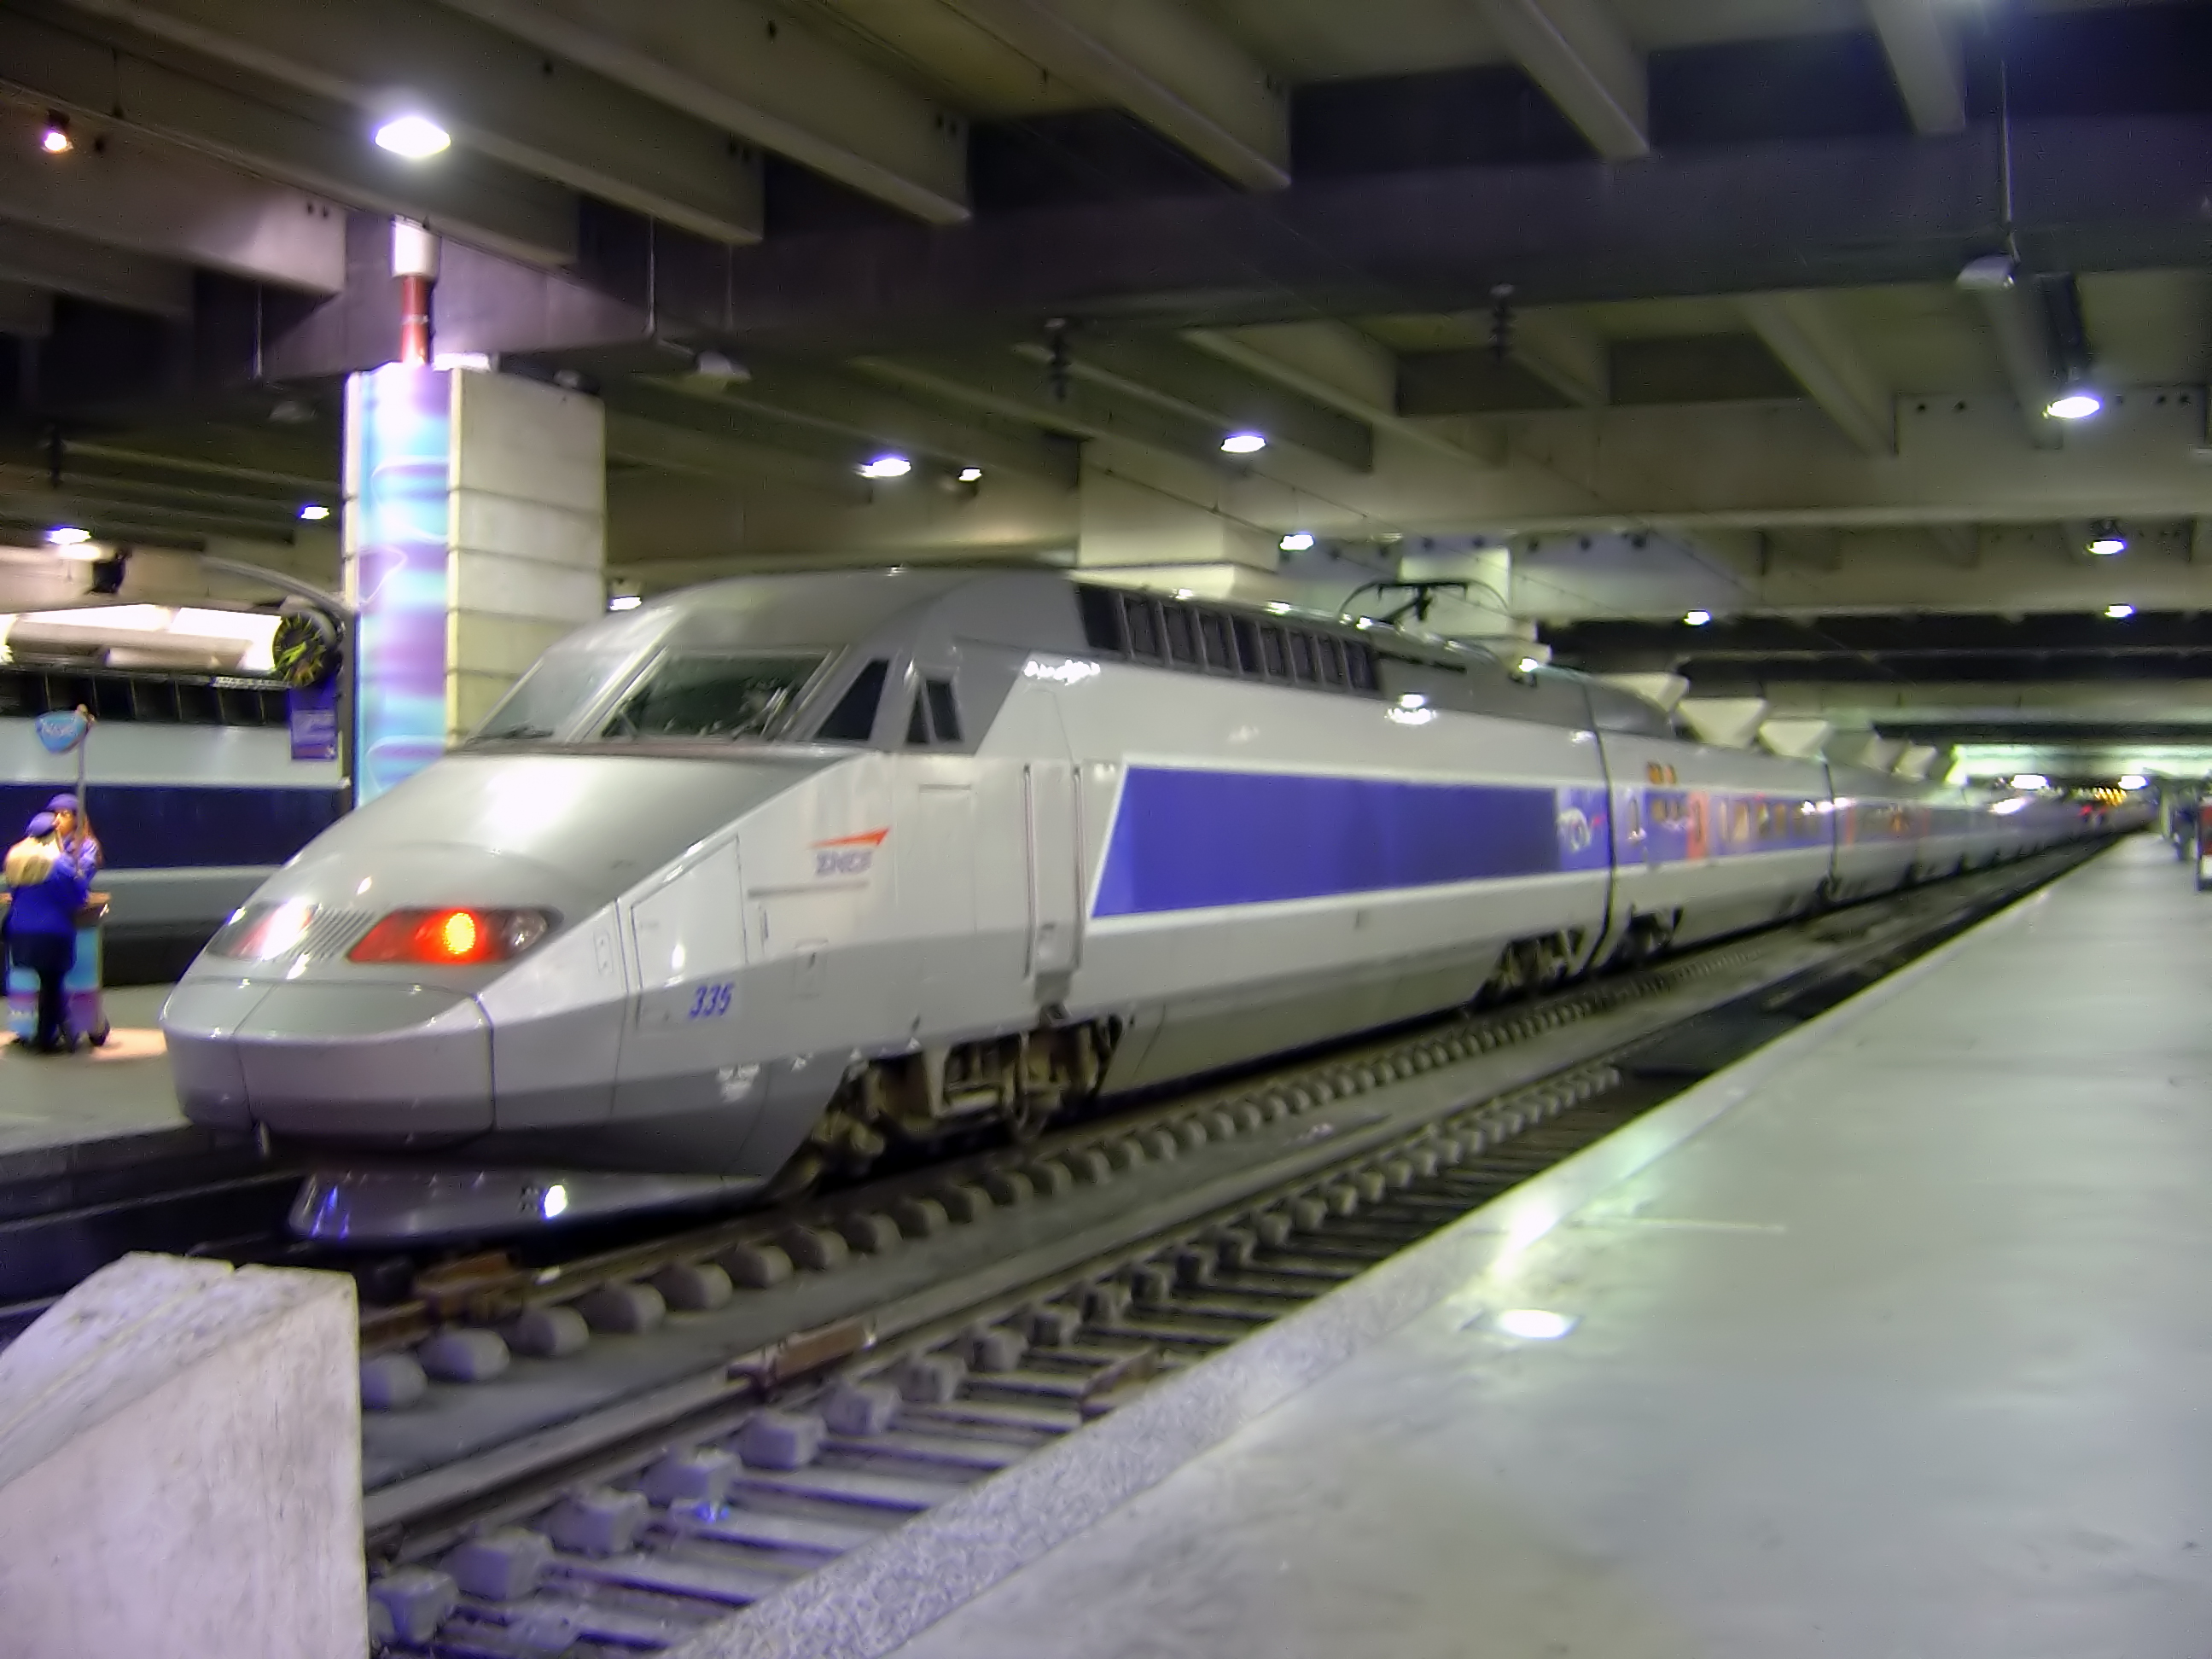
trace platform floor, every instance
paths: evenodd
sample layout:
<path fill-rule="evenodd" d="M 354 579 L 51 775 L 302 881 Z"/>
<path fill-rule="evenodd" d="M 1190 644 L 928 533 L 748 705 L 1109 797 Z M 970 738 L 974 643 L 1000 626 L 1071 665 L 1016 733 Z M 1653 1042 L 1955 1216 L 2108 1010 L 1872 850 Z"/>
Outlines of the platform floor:
<path fill-rule="evenodd" d="M 900 1659 L 1122 1659 L 1126 1656 L 1536 1659 L 2197 1659 L 2212 1646 L 2212 907 L 2160 842 L 2140 836 L 1435 1239 L 873 1549 L 848 1559 L 690 1652 L 897 1654 Z M 1513 1335 L 1529 1310 L 1573 1323 L 1555 1340 Z"/>
<path fill-rule="evenodd" d="M 104 999 L 112 1032 L 106 1046 L 65 1056 L 38 1056 L 0 1040 L 0 1183 L 193 1150 L 210 1139 L 179 1112 L 156 1018 L 169 987 L 155 986 L 110 989 Z"/>

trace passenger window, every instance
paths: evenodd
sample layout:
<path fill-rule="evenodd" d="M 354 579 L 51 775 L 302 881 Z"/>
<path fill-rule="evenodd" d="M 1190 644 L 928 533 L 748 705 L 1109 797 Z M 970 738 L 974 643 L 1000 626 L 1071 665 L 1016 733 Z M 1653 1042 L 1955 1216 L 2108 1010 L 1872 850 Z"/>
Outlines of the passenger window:
<path fill-rule="evenodd" d="M 952 682 L 932 678 L 924 683 L 934 738 L 940 743 L 957 744 L 963 741 Z"/>
<path fill-rule="evenodd" d="M 1195 666 L 1199 660 L 1198 645 L 1192 614 L 1182 606 L 1170 605 L 1164 607 L 1165 630 L 1170 659 L 1177 665 Z"/>
<path fill-rule="evenodd" d="M 1316 683 L 1317 676 L 1314 639 L 1303 632 L 1291 632 L 1289 635 L 1292 677 L 1300 684 L 1310 684 Z"/>
<path fill-rule="evenodd" d="M 1158 609 L 1154 602 L 1146 599 L 1132 598 L 1125 601 L 1131 655 L 1141 659 L 1158 662 L 1163 656 Z"/>
<path fill-rule="evenodd" d="M 884 659 L 872 659 L 861 670 L 817 733 L 818 741 L 866 743 L 872 736 L 890 665 Z"/>
<path fill-rule="evenodd" d="M 1342 687 L 1345 683 L 1342 642 L 1333 637 L 1324 636 L 1316 640 L 1322 680 L 1331 687 Z"/>
<path fill-rule="evenodd" d="M 1261 650 L 1260 630 L 1256 623 L 1248 619 L 1239 617 L 1231 619 L 1233 637 L 1242 672 L 1255 678 L 1263 678 L 1267 672 Z"/>
<path fill-rule="evenodd" d="M 1263 626 L 1260 630 L 1267 673 L 1269 678 L 1279 680 L 1290 678 L 1285 630 L 1278 626 Z"/>
<path fill-rule="evenodd" d="M 1200 611 L 1197 618 L 1206 665 L 1211 669 L 1234 673 L 1237 670 L 1231 647 L 1225 619 L 1215 613 Z"/>
<path fill-rule="evenodd" d="M 1348 683 L 1352 689 L 1370 693 L 1377 688 L 1374 659 L 1370 647 L 1362 643 L 1351 643 L 1345 647 Z"/>
<path fill-rule="evenodd" d="M 1093 649 L 1122 654 L 1127 651 L 1127 637 L 1118 595 L 1098 588 L 1078 587 L 1078 600 L 1087 645 Z"/>

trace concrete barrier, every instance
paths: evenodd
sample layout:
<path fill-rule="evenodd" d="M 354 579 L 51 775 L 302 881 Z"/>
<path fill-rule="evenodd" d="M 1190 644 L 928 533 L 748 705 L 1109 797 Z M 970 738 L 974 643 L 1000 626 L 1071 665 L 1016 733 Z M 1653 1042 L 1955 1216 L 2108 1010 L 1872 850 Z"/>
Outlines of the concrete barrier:
<path fill-rule="evenodd" d="M 0 1659 L 130 1654 L 172 1659 L 362 1659 L 368 1632 L 362 1551 L 356 1305 L 352 1281 L 342 1276 L 133 1255 L 95 1273 L 0 1354 Z"/>

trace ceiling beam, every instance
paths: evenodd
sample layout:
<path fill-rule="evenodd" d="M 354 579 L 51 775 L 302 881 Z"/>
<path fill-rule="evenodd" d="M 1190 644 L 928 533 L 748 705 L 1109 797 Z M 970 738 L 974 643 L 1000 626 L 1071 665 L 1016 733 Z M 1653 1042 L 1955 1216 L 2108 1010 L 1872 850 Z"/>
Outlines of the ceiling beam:
<path fill-rule="evenodd" d="M 125 132 L 105 133 L 97 144 L 84 132 L 67 154 L 48 156 L 38 149 L 45 118 L 21 106 L 0 103 L 0 149 L 27 160 L 0 172 L 0 218 L 111 246 L 325 296 L 341 291 L 345 283 L 345 223 L 343 210 L 301 191 L 247 178 L 205 161 Z"/>
<path fill-rule="evenodd" d="M 933 224 L 957 224 L 969 218 L 964 118 L 933 104 L 902 82 L 833 48 L 786 14 L 743 0 L 446 0 L 461 11 Z"/>
<path fill-rule="evenodd" d="M 1445 433 L 1400 416 L 1398 410 L 1400 366 L 1395 353 L 1352 325 L 1329 319 L 1230 330 L 1188 330 L 1182 336 L 1190 345 L 1367 424 L 1371 428 L 1463 462 L 1478 459 Z"/>
<path fill-rule="evenodd" d="M 1868 9 L 1886 54 L 1899 91 L 1917 131 L 1930 137 L 1960 132 L 1966 124 L 1962 79 L 1956 44 L 1944 25 L 1934 0 L 1867 0 Z"/>
<path fill-rule="evenodd" d="M 1236 430 L 1255 430 L 1273 444 L 1304 452 L 1358 473 L 1373 471 L 1375 435 L 1370 424 L 1325 402 L 1307 397 L 1272 379 L 1252 375 L 1229 362 L 1173 339 L 1082 339 L 1073 346 L 1071 370 L 1075 376 L 1154 402 L 1210 424 L 1218 440 Z M 1043 347 L 1023 347 L 1034 362 L 1045 361 Z"/>
<path fill-rule="evenodd" d="M 863 493 L 854 473 L 825 462 L 687 426 L 668 424 L 618 408 L 610 408 L 605 419 L 607 462 L 726 483 L 775 483 L 852 500 L 860 499 Z"/>
<path fill-rule="evenodd" d="M 751 380 L 704 395 L 705 401 L 855 438 L 914 457 L 925 457 L 954 468 L 973 465 L 1030 477 L 1070 490 L 1078 482 L 1079 455 L 1075 443 L 1028 422 L 988 416 L 957 415 L 933 409 L 874 382 L 838 372 L 775 367 L 761 369 Z"/>
<path fill-rule="evenodd" d="M 1642 59 L 1616 20 L 1600 0 L 1482 0 L 1484 15 L 1514 58 L 1583 134 L 1599 155 L 1613 161 L 1641 159 L 1650 154 L 1647 79 Z"/>
<path fill-rule="evenodd" d="M 1765 343 L 1850 442 L 1866 454 L 1881 455 L 1896 453 L 1896 429 L 1892 393 L 1850 337 L 1826 298 L 1819 293 L 1798 292 L 1746 296 L 1737 302 L 1743 315 Z"/>
<path fill-rule="evenodd" d="M 1514 319 L 1509 343 L 1509 356 L 1572 404 L 1587 408 L 1602 407 L 1610 400 L 1611 371 L 1609 351 L 1605 339 L 1571 311 L 1554 307 L 1519 313 Z"/>
<path fill-rule="evenodd" d="M 0 221 L 0 280 L 48 290 L 122 309 L 177 319 L 190 318 L 193 307 L 191 276 L 185 267 L 170 262 L 126 253 L 74 237 Z"/>
<path fill-rule="evenodd" d="M 1259 191 L 1279 190 L 1290 183 L 1289 106 L 1283 90 L 1237 43 L 1178 0 L 941 0 L 1053 76 L 1128 112 L 1238 185 Z"/>
<path fill-rule="evenodd" d="M 165 40 L 359 111 L 363 139 L 376 121 L 411 108 L 432 115 L 453 133 L 457 146 L 715 240 L 749 243 L 762 234 L 762 187 L 758 160 L 720 131 L 584 68 L 562 64 L 526 43 L 428 0 L 380 0 L 377 5 L 301 6 L 284 0 L 71 0 L 82 10 L 131 25 Z"/>
<path fill-rule="evenodd" d="M 576 198 L 565 189 L 479 155 L 449 154 L 433 167 L 418 167 L 363 141 L 358 117 L 349 106 L 327 106 L 313 117 L 240 88 L 246 78 L 230 65 L 199 61 L 165 42 L 157 45 L 158 61 L 120 38 L 103 39 L 13 12 L 0 12 L 0 82 L 43 106 L 59 108 L 94 124 L 94 131 L 141 132 L 253 174 L 380 213 L 411 218 L 441 233 L 502 254 L 538 264 L 567 264 L 577 257 Z"/>
<path fill-rule="evenodd" d="M 1219 422 L 1185 413 L 1097 380 L 1072 377 L 1064 399 L 1051 395 L 1042 368 L 1010 351 L 993 349 L 975 352 L 947 352 L 857 359 L 854 366 L 875 378 L 1006 417 L 1026 421 L 1074 438 L 1115 439 L 1180 459 L 1221 462 Z"/>

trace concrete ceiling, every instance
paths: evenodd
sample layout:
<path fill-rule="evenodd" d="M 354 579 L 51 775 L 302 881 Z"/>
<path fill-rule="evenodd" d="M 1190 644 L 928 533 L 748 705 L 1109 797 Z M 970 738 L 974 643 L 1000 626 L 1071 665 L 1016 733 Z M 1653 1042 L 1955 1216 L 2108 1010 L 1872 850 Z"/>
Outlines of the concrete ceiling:
<path fill-rule="evenodd" d="M 388 217 L 417 217 L 448 238 L 437 313 L 441 349 L 580 379 L 608 399 L 611 560 L 645 585 L 796 561 L 1054 556 L 1083 544 L 1086 510 L 1133 490 L 1213 516 L 1253 548 L 1299 528 L 1364 559 L 1411 544 L 1508 550 L 1516 611 L 1600 668 L 1656 653 L 1650 637 L 1588 631 L 1611 618 L 1658 630 L 1691 606 L 1738 618 L 1911 616 L 1963 643 L 1993 615 L 2100 621 L 2106 604 L 2133 603 L 2175 649 L 2012 656 L 1962 705 L 1954 656 L 1875 651 L 1841 679 L 1794 675 L 1753 654 L 1686 659 L 1732 684 L 1894 689 L 1883 717 L 1977 720 L 2047 680 L 2197 683 L 2211 627 L 2212 228 L 2200 205 L 2212 151 L 2212 7 L 2057 0 L 402 0 L 313 9 L 272 0 L 0 0 L 0 540 L 65 519 L 137 544 L 242 552 L 327 581 L 334 543 L 293 515 L 337 490 L 337 387 L 393 351 Z M 446 157 L 410 167 L 366 142 L 374 123 L 400 107 L 432 109 L 455 133 Z M 2069 374 L 2108 395 L 2099 421 L 2063 431 L 2039 410 Z M 887 447 L 923 464 L 904 486 L 865 488 L 854 466 Z M 1256 462 L 1224 465 L 1218 435 L 1250 423 L 1274 440 Z M 1960 270 L 1991 255 L 2015 259 L 2009 289 L 1962 289 Z M 2088 527 L 2112 520 L 2131 544 L 2118 560 L 2087 557 Z M 50 111 L 69 118 L 75 150 L 38 153 Z M 743 376 L 702 377 L 701 353 L 732 359 Z M 943 487 L 965 465 L 984 468 L 980 491 Z"/>

